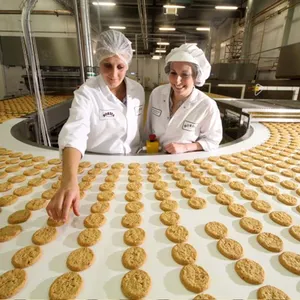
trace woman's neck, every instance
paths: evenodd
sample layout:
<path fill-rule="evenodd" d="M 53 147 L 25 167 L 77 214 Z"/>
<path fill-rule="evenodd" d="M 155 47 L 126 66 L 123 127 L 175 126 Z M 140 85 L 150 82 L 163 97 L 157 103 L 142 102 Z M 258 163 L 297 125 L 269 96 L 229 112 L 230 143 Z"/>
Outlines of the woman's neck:
<path fill-rule="evenodd" d="M 126 96 L 126 85 L 124 79 L 123 82 L 117 87 L 109 90 L 113 93 L 111 94 L 114 94 L 120 101 L 124 101 L 123 100 Z"/>
<path fill-rule="evenodd" d="M 173 91 L 175 90 L 172 90 L 172 94 L 171 96 L 172 100 L 174 103 L 183 102 L 188 99 L 191 94 L 193 90 L 186 96 L 187 95 L 175 95 L 177 94 Z"/>

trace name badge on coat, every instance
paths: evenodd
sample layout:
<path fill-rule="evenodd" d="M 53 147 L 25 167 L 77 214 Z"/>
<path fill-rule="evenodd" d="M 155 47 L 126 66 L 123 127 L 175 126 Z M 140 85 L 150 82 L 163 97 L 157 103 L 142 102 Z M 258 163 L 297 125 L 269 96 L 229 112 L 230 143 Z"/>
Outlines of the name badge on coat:
<path fill-rule="evenodd" d="M 162 110 L 154 107 L 152 107 L 152 114 L 156 116 L 160 117 L 162 113 Z"/>
<path fill-rule="evenodd" d="M 100 110 L 100 115 L 99 119 L 102 120 L 108 120 L 115 119 L 116 115 L 115 110 L 113 109 L 111 110 Z"/>
<path fill-rule="evenodd" d="M 143 110 L 143 105 L 139 105 L 141 106 L 135 106 L 134 108 L 136 117 L 137 116 L 141 115 L 141 114 Z"/>
<path fill-rule="evenodd" d="M 196 126 L 199 124 L 195 123 L 185 120 L 183 123 L 182 128 L 183 130 L 190 131 L 194 131 L 196 127 Z"/>

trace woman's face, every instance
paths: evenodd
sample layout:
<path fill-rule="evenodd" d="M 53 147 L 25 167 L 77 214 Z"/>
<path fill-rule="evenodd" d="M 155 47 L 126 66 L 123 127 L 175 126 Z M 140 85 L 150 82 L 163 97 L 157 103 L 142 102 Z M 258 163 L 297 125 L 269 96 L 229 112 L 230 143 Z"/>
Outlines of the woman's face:
<path fill-rule="evenodd" d="M 118 87 L 123 81 L 126 74 L 127 69 L 127 65 L 117 56 L 113 56 L 108 58 L 101 61 L 100 66 L 100 73 L 102 76 L 105 82 L 110 89 L 114 89 Z"/>
<path fill-rule="evenodd" d="M 192 70 L 192 66 L 189 64 L 185 62 L 172 62 L 170 67 L 169 80 L 175 94 L 175 96 L 184 97 L 188 97 L 192 91 L 194 87 L 194 76 Z"/>

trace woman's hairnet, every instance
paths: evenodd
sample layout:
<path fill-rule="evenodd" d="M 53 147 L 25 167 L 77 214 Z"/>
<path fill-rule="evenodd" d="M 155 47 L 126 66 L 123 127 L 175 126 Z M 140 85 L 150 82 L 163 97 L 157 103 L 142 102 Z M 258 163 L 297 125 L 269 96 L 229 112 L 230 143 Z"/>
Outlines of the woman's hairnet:
<path fill-rule="evenodd" d="M 195 45 L 189 44 L 182 44 L 179 48 L 175 48 L 171 50 L 171 51 L 167 56 L 165 62 L 165 72 L 168 73 L 170 72 L 171 62 L 186 62 L 191 63 L 196 66 L 196 70 L 197 70 L 196 74 L 195 85 L 198 86 L 203 86 L 207 78 L 209 77 L 211 69 L 211 65 L 206 58 L 204 52 L 199 48 Z"/>
<path fill-rule="evenodd" d="M 103 60 L 110 57 L 117 55 L 128 65 L 130 64 L 133 54 L 133 49 L 132 51 L 131 43 L 125 36 L 125 35 L 118 31 L 114 30 L 108 30 L 103 32 L 99 35 L 99 39 L 97 44 L 96 53 L 98 64 Z"/>

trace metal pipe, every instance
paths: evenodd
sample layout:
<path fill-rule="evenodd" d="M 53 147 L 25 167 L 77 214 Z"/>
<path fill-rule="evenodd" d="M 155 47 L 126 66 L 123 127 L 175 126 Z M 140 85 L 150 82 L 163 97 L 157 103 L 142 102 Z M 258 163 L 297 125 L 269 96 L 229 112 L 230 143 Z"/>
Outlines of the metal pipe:
<path fill-rule="evenodd" d="M 219 84 L 216 86 L 223 87 L 231 87 L 236 88 L 234 87 L 242 88 L 241 93 L 240 99 L 244 99 L 245 92 L 246 86 L 246 84 Z"/>
<path fill-rule="evenodd" d="M 148 50 L 148 30 L 147 21 L 148 23 L 147 18 L 146 8 L 146 4 L 145 0 L 141 0 L 144 2 L 142 2 L 143 6 L 143 10 L 144 24 L 144 28 L 145 38 L 146 40 L 145 39 L 146 48 L 144 49 Z"/>
<path fill-rule="evenodd" d="M 79 16 L 78 11 L 77 0 L 73 0 L 75 21 L 76 26 L 77 40 L 78 50 L 80 62 L 80 69 L 81 83 L 84 83 L 85 81 L 84 62 L 82 48 L 81 31 L 80 32 Z"/>
<path fill-rule="evenodd" d="M 138 75 L 139 71 L 138 64 L 138 51 L 137 46 L 138 48 L 137 42 L 138 44 L 137 37 L 137 33 L 135 36 L 135 50 L 136 66 L 136 81 L 138 81 Z"/>
<path fill-rule="evenodd" d="M 254 0 L 248 0 L 247 3 L 246 14 L 244 28 L 243 44 L 242 45 L 241 58 L 244 59 L 245 59 L 250 52 L 250 45 L 252 34 L 252 30 L 253 28 L 251 22 L 254 11 Z"/>
<path fill-rule="evenodd" d="M 147 49 L 147 46 L 145 34 L 145 27 L 144 23 L 145 23 L 143 14 L 143 10 L 141 0 L 139 0 L 137 1 L 138 7 L 138 12 L 140 21 L 142 36 L 144 47 L 144 49 Z"/>
<path fill-rule="evenodd" d="M 31 12 L 31 14 L 38 15 L 53 15 L 60 16 L 58 15 L 72 16 L 73 14 L 71 11 L 67 10 L 35 10 Z M 22 14 L 22 10 L 0 10 L 0 14 L 3 14 L 18 15 Z"/>

